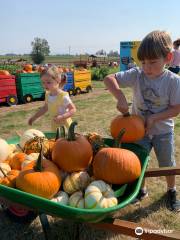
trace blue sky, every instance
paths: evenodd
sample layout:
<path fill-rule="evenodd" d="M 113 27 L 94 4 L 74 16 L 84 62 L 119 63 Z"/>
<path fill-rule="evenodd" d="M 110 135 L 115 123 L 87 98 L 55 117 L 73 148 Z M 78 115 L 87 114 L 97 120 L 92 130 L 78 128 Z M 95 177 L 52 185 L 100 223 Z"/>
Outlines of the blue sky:
<path fill-rule="evenodd" d="M 119 42 L 129 40 L 140 40 L 149 32 L 156 29 L 167 30 L 171 35 L 173 40 L 180 36 L 180 0 L 152 0 L 148 1 L 138 0 L 135 1 L 131 0 L 127 1 L 117 0 L 51 0 L 33 0 L 29 1 L 19 0 L 1 0 L 0 29 L 1 29 L 0 46 L 0 55 L 11 52 L 18 53 L 29 53 L 31 50 L 31 42 L 36 37 L 45 38 L 49 42 L 50 48 L 52 54 L 61 53 L 68 53 L 69 49 L 72 54 L 78 53 L 82 54 L 86 52 L 91 53 L 95 53 L 98 49 L 103 49 L 107 51 L 114 50 L 119 50 Z"/>

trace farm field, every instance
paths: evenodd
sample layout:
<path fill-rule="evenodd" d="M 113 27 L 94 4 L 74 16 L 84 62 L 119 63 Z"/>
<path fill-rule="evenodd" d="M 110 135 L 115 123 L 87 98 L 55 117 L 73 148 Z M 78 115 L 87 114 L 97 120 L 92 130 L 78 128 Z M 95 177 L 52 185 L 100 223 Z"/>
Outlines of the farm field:
<path fill-rule="evenodd" d="M 116 101 L 105 88 L 101 81 L 93 81 L 93 92 L 71 97 L 77 108 L 77 112 L 73 118 L 73 120 L 77 120 L 78 124 L 76 131 L 81 133 L 96 132 L 104 136 L 109 136 L 109 128 L 111 120 L 118 112 L 116 109 Z M 155 229 L 180 230 L 180 215 L 173 213 L 166 209 L 166 199 L 164 195 L 166 191 L 166 185 L 163 177 L 151 178 L 147 179 L 147 186 L 149 193 L 149 198 L 145 199 L 141 204 L 136 206 L 130 205 L 115 214 L 116 218 L 137 222 L 148 225 Z M 0 126 L 0 137 L 6 139 L 16 134 L 16 130 L 20 132 L 28 128 L 27 121 L 30 116 L 42 105 L 42 101 L 37 101 L 31 103 L 9 107 L 3 106 L 0 107 L 0 115 L 1 119 Z M 0 240 L 17 240 L 15 239 L 29 240 L 44 239 L 44 237 L 39 219 L 37 217 L 31 224 L 19 223 L 13 223 L 0 209 L 0 232 L 1 230 Z M 77 224 L 72 222 L 61 219 L 48 216 L 53 235 L 50 240 L 61 239 L 71 240 L 76 239 Z M 107 239 L 111 240 L 130 239 L 135 239 L 130 237 L 111 233 L 94 229 L 84 224 L 79 227 L 79 239 L 95 240 L 102 240 Z M 175 132 L 176 136 L 176 155 L 177 165 L 180 165 L 180 115 L 176 120 Z M 50 119 L 48 113 L 47 115 L 38 120 L 32 127 L 44 131 L 48 131 Z M 149 167 L 157 167 L 157 162 L 153 153 L 152 152 Z M 128 98 L 129 104 L 132 100 L 130 89 L 123 90 Z M 180 176 L 177 176 L 177 191 L 180 192 Z"/>

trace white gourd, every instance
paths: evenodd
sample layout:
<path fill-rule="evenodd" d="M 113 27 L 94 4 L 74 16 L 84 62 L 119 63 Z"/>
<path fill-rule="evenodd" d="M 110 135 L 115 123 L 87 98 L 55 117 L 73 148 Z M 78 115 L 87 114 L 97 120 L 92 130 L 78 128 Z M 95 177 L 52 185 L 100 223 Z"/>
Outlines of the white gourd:
<path fill-rule="evenodd" d="M 25 143 L 31 139 L 32 139 L 37 136 L 40 137 L 45 137 L 44 133 L 41 132 L 41 131 L 34 129 L 28 129 L 30 130 L 26 130 L 22 135 L 21 137 L 20 135 L 20 141 L 19 143 L 22 148 L 24 148 Z"/>
<path fill-rule="evenodd" d="M 9 146 L 5 139 L 0 138 L 0 162 L 2 162 L 6 160 L 8 158 L 9 154 Z"/>
<path fill-rule="evenodd" d="M 59 191 L 53 198 L 52 201 L 53 201 L 60 204 L 64 205 L 68 205 L 69 201 L 69 197 L 67 193 L 63 191 Z"/>
<path fill-rule="evenodd" d="M 63 183 L 63 187 L 64 191 L 68 193 L 68 194 L 72 194 L 72 193 L 77 191 L 79 190 L 83 190 L 87 187 L 90 182 L 90 177 L 87 172 L 83 171 L 79 172 L 75 172 L 71 174 L 66 177 Z"/>
<path fill-rule="evenodd" d="M 97 180 L 99 181 L 94 181 L 89 185 L 85 191 L 85 208 L 91 209 L 102 208 L 107 208 L 115 206 L 118 204 L 117 198 L 115 197 L 114 192 L 110 186 L 110 185 L 101 180 Z"/>
<path fill-rule="evenodd" d="M 69 200 L 69 204 L 71 207 L 80 208 L 84 208 L 85 204 L 82 191 L 78 191 L 74 193 L 70 196 Z"/>

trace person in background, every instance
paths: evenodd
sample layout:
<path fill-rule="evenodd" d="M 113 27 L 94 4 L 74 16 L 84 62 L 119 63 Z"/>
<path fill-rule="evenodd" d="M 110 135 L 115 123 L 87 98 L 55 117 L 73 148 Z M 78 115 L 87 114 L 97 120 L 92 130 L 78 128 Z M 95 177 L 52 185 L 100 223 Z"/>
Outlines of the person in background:
<path fill-rule="evenodd" d="M 180 48 L 179 50 L 180 42 L 180 38 L 178 39 L 177 40 L 173 42 L 173 45 L 174 49 L 172 53 L 173 53 L 171 63 L 170 61 L 169 70 L 172 72 L 178 74 L 180 71 Z"/>
<path fill-rule="evenodd" d="M 134 58 L 131 57 L 128 64 L 128 69 L 129 69 L 133 68 L 137 66 L 136 61 L 135 63 Z"/>
<path fill-rule="evenodd" d="M 137 143 L 141 145 L 150 153 L 153 147 L 160 167 L 170 167 L 176 166 L 175 156 L 174 135 L 174 123 L 173 118 L 177 116 L 180 112 L 180 77 L 165 68 L 165 65 L 171 61 L 172 55 L 172 41 L 170 35 L 164 31 L 153 31 L 146 36 L 141 43 L 137 55 L 142 65 L 142 68 L 135 67 L 129 70 L 118 72 L 115 74 L 108 75 L 104 80 L 105 85 L 117 100 L 117 109 L 123 114 L 127 114 L 129 110 L 128 104 L 126 98 L 120 88 L 123 87 L 130 87 L 133 91 L 133 98 L 132 113 L 140 116 L 144 119 L 146 132 L 145 137 Z M 175 176 L 166 176 L 168 202 L 171 210 L 180 211 L 180 202 L 176 198 L 176 191 Z M 142 185 L 136 200 L 139 201 L 148 196 L 147 188 L 146 188 L 145 183 Z"/>
<path fill-rule="evenodd" d="M 48 111 L 50 113 L 51 121 L 51 129 L 54 133 L 55 132 L 59 126 L 64 126 L 68 129 L 70 125 L 72 122 L 71 118 L 74 114 L 76 112 L 76 108 L 71 99 L 70 98 L 68 93 L 62 90 L 63 87 L 66 82 L 66 76 L 59 73 L 58 68 L 54 66 L 53 66 L 48 69 L 43 71 L 41 74 L 41 79 L 43 86 L 46 91 L 45 98 L 45 102 L 43 106 L 28 120 L 28 124 L 32 126 L 33 122 L 43 115 Z"/>

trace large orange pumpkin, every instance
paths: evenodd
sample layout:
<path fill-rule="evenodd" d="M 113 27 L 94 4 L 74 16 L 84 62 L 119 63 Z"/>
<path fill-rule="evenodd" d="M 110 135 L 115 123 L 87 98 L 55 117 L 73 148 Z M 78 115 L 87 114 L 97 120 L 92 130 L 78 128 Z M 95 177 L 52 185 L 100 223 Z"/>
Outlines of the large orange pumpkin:
<path fill-rule="evenodd" d="M 121 184 L 128 183 L 133 181 L 139 177 L 141 173 L 141 164 L 139 159 L 136 155 L 136 154 L 129 150 L 120 148 L 114 148 L 110 147 L 112 148 L 102 148 L 95 156 L 93 163 L 93 173 L 95 178 L 103 180 L 109 183 L 116 184 Z"/>
<path fill-rule="evenodd" d="M 35 161 L 31 162 L 23 168 L 19 175 L 16 179 L 16 187 L 21 190 L 26 192 L 50 199 L 58 192 L 61 185 L 61 178 L 59 170 L 56 165 L 52 162 L 48 160 L 42 159 L 42 151 L 41 151 L 38 159 L 36 164 Z"/>
<path fill-rule="evenodd" d="M 125 116 L 121 115 L 118 115 L 112 120 L 110 128 L 111 130 L 111 134 L 113 138 L 117 138 L 118 134 L 119 133 L 121 129 L 125 128 L 126 131 L 121 140 L 123 142 L 128 142 L 126 143 L 138 141 L 143 138 L 145 134 L 145 130 L 144 123 L 143 119 L 139 116 L 135 115 L 129 115 Z"/>
<path fill-rule="evenodd" d="M 92 148 L 90 144 L 87 139 L 83 136 L 79 134 L 75 134 L 74 132 L 74 128 L 77 123 L 73 122 L 70 127 L 68 133 L 68 139 L 58 139 L 54 145 L 52 153 L 52 161 L 56 163 L 61 169 L 67 172 L 73 172 L 78 171 L 85 170 L 91 162 L 93 154 Z"/>

